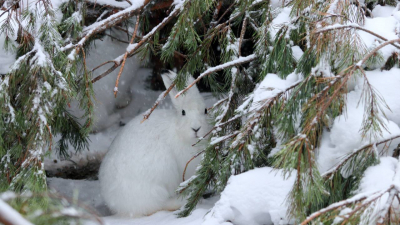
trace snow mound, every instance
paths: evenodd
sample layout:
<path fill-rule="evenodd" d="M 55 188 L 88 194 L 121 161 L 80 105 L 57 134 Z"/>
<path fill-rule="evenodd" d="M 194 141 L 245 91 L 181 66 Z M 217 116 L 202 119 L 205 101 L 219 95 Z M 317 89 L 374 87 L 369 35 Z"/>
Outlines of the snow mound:
<path fill-rule="evenodd" d="M 263 80 L 255 90 L 254 93 L 253 102 L 250 108 L 250 111 L 255 110 L 257 110 L 260 106 L 260 102 L 271 98 L 275 97 L 283 91 L 285 90 L 299 80 L 297 74 L 293 73 L 288 75 L 286 79 L 281 79 L 278 75 L 270 73 L 268 74 L 267 74 Z"/>
<path fill-rule="evenodd" d="M 358 196 L 366 196 L 368 197 L 378 193 L 383 192 L 387 190 L 393 185 L 398 188 L 400 183 L 399 170 L 399 160 L 392 157 L 382 157 L 379 164 L 370 167 L 365 171 L 359 187 L 355 194 Z M 370 222 L 363 222 L 363 224 L 382 224 L 378 223 L 382 212 L 381 211 L 388 207 L 388 203 L 390 192 L 386 192 L 378 199 L 376 203 L 368 207 L 372 210 L 367 211 Z M 391 210 L 394 210 L 395 215 L 399 213 L 399 203 L 394 200 L 391 206 L 392 206 Z"/>
<path fill-rule="evenodd" d="M 397 34 L 397 28 L 399 24 L 399 20 L 389 14 L 384 17 L 366 18 L 364 28 L 382 36 L 388 40 L 398 39 L 399 38 Z M 361 38 L 364 42 L 368 49 L 374 49 L 377 45 L 378 38 L 370 34 L 363 31 L 357 31 Z M 392 55 L 391 54 L 397 50 L 393 45 L 387 45 L 380 50 L 385 60 Z M 385 7 L 380 7 L 383 8 Z"/>
<path fill-rule="evenodd" d="M 338 163 L 342 157 L 363 146 L 370 143 L 388 138 L 400 134 L 400 102 L 397 100 L 400 95 L 400 69 L 394 68 L 388 71 L 375 70 L 366 72 L 368 80 L 374 88 L 385 100 L 390 109 L 383 108 L 388 120 L 384 119 L 384 115 L 380 115 L 388 129 L 382 128 L 382 136 L 371 140 L 363 137 L 360 131 L 362 124 L 364 113 L 364 105 L 360 100 L 363 87 L 363 79 L 357 78 L 355 90 L 347 94 L 347 108 L 344 114 L 335 118 L 330 132 L 325 131 L 322 137 L 319 150 L 318 161 L 320 172 L 324 173 Z M 400 139 L 396 139 L 391 142 L 387 152 L 383 152 L 383 155 L 391 155 L 394 148 L 400 143 Z M 378 149 L 382 151 L 383 145 L 380 145 Z"/>
<path fill-rule="evenodd" d="M 379 164 L 369 167 L 364 173 L 364 175 L 360 183 L 359 190 L 358 188 L 357 193 L 364 193 L 375 192 L 387 189 L 393 184 L 393 179 L 395 175 L 395 172 L 397 168 L 398 160 L 392 157 L 382 157 Z"/>
<path fill-rule="evenodd" d="M 255 169 L 239 175 L 231 176 L 225 189 L 222 193 L 220 199 L 215 205 L 213 209 L 206 215 L 205 220 L 202 225 L 215 225 L 224 224 L 247 225 L 270 224 L 286 224 L 290 223 L 286 214 L 287 206 L 285 202 L 286 198 L 292 187 L 295 180 L 295 174 L 284 180 L 282 170 L 275 170 L 269 167 Z"/>

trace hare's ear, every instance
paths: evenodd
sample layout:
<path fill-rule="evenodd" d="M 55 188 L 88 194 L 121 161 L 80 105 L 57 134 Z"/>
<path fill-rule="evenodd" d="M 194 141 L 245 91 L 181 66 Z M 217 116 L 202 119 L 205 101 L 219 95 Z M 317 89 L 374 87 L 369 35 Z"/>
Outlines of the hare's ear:
<path fill-rule="evenodd" d="M 203 100 L 196 85 L 191 88 L 183 95 L 177 98 L 174 97 L 178 94 L 178 90 L 174 87 L 169 93 L 170 96 L 173 104 L 178 111 L 183 109 L 183 107 L 188 107 L 186 106 L 190 103 L 198 103 L 203 102 Z M 167 71 L 169 72 L 161 74 L 165 87 L 168 89 L 175 79 L 177 75 L 176 73 L 172 71 Z M 186 85 L 190 84 L 194 82 L 194 78 L 191 76 L 189 76 L 186 81 Z"/>

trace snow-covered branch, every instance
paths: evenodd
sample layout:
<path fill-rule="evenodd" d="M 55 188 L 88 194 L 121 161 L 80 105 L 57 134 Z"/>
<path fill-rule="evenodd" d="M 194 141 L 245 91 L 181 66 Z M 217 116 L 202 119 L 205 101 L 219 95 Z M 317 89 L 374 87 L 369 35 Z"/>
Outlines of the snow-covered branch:
<path fill-rule="evenodd" d="M 83 37 L 81 37 L 79 42 L 78 43 L 74 45 L 70 45 L 70 44 L 63 48 L 63 50 L 67 50 L 75 46 L 75 50 L 70 54 L 74 55 L 77 53 L 78 49 L 84 45 L 92 36 L 109 28 L 114 26 L 119 23 L 131 17 L 141 11 L 150 1 L 151 0 L 137 0 L 139 1 L 134 1 L 135 4 L 133 4 L 129 7 L 117 13 L 112 15 L 105 19 L 98 22 L 96 22 L 87 27 L 83 30 Z"/>
<path fill-rule="evenodd" d="M 157 107 L 161 102 L 161 101 L 165 99 L 165 98 L 172 89 L 174 88 L 175 84 L 176 83 L 172 83 L 168 89 L 160 94 L 158 98 L 152 107 L 143 114 L 144 119 L 140 122 L 143 122 L 149 118 L 151 114 Z"/>
<path fill-rule="evenodd" d="M 340 24 L 336 24 L 324 27 L 315 31 L 314 33 L 317 34 L 334 30 L 345 29 L 355 29 L 360 30 L 375 36 L 376 37 L 377 37 L 384 41 L 388 41 L 388 39 L 376 33 L 361 26 L 356 23 L 351 23 L 344 25 Z M 399 46 L 394 43 L 390 43 L 390 44 L 399 49 L 400 49 L 400 46 Z"/>
<path fill-rule="evenodd" d="M 182 94 L 184 93 L 192 87 L 204 77 L 211 74 L 227 68 L 230 67 L 239 65 L 247 63 L 252 61 L 256 59 L 256 55 L 254 54 L 244 57 L 240 57 L 237 59 L 231 61 L 208 69 L 199 75 L 199 77 L 193 82 L 184 89 L 178 93 L 175 97 L 176 98 L 177 98 Z"/>
<path fill-rule="evenodd" d="M 180 7 L 175 7 L 173 11 L 167 17 L 163 19 L 163 21 L 156 26 L 148 33 L 137 43 L 135 43 L 128 45 L 126 53 L 123 54 L 119 56 L 113 60 L 114 64 L 113 66 L 109 68 L 109 69 L 93 79 L 92 82 L 93 83 L 108 75 L 121 65 L 122 62 L 125 54 L 127 53 L 127 57 L 132 57 L 137 50 L 151 38 L 160 30 L 181 12 L 182 8 Z M 95 67 L 100 69 L 100 66 Z"/>
<path fill-rule="evenodd" d="M 23 217 L 15 210 L 10 206 L 2 200 L 0 198 L 0 221 L 2 224 L 9 225 L 33 225 L 32 223 L 28 221 Z"/>
<path fill-rule="evenodd" d="M 323 174 L 322 176 L 328 179 L 329 178 L 331 178 L 335 172 L 336 172 L 341 168 L 352 158 L 361 152 L 372 148 L 377 146 L 391 141 L 395 139 L 400 138 L 400 135 L 396 135 L 383 140 L 366 145 L 354 151 L 343 159 L 334 167 L 328 171 Z"/>

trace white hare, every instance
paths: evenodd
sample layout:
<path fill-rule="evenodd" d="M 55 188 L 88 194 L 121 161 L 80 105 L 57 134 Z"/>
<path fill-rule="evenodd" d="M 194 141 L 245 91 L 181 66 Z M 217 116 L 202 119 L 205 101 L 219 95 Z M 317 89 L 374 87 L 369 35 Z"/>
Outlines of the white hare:
<path fill-rule="evenodd" d="M 184 201 L 179 199 L 175 192 L 180 183 L 186 163 L 199 151 L 199 147 L 191 147 L 196 141 L 210 130 L 206 118 L 207 111 L 204 101 L 195 85 L 185 94 L 175 99 L 178 90 L 173 89 L 170 94 L 175 110 L 155 110 L 147 121 L 140 123 L 142 117 L 138 116 L 125 125 L 111 145 L 109 151 L 105 157 L 100 168 L 99 175 L 102 195 L 108 206 L 113 212 L 122 215 L 135 217 L 149 215 L 161 210 L 167 210 L 172 211 L 180 208 Z M 162 75 L 165 86 L 169 87 L 176 75 L 173 71 Z M 194 173 L 199 161 L 193 160 L 189 165 L 185 174 L 186 179 Z M 187 83 L 192 82 L 194 78 L 190 78 Z"/>

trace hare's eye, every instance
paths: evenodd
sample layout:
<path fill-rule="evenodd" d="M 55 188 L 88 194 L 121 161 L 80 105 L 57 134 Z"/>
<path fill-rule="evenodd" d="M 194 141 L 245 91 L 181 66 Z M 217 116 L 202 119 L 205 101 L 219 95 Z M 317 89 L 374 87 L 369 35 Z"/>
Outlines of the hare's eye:
<path fill-rule="evenodd" d="M 205 114 L 209 113 L 208 112 L 206 107 L 205 110 Z"/>
<path fill-rule="evenodd" d="M 182 110 L 182 116 L 185 116 L 186 115 L 185 110 Z"/>

